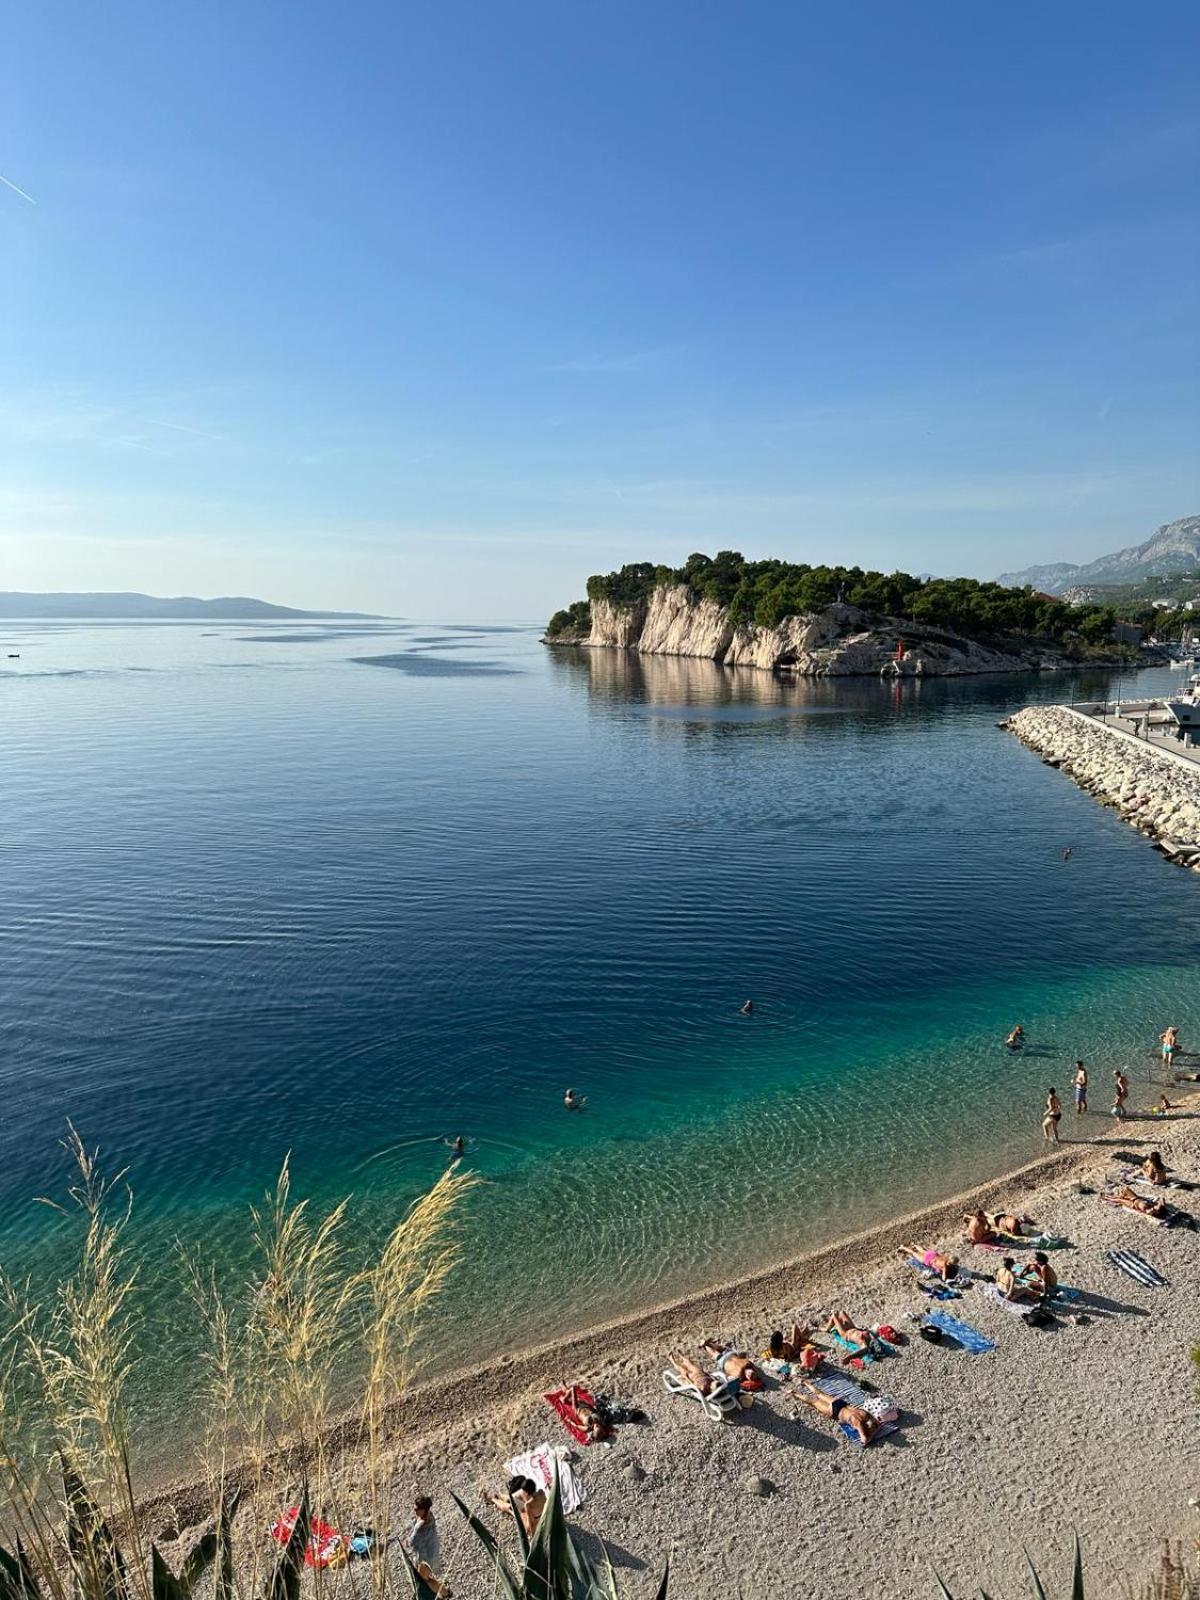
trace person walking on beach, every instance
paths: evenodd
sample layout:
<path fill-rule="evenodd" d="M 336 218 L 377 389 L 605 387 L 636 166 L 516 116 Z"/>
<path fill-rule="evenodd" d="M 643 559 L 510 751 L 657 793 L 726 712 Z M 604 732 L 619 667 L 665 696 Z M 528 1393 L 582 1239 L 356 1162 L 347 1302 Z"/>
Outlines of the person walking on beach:
<path fill-rule="evenodd" d="M 1060 1142 L 1058 1126 L 1062 1113 L 1061 1104 L 1055 1088 L 1051 1087 L 1047 1092 L 1045 1112 L 1042 1124 L 1043 1137 L 1049 1141 L 1056 1144 Z"/>
<path fill-rule="evenodd" d="M 1088 1107 L 1087 1101 L 1088 1075 L 1086 1067 L 1083 1061 L 1076 1061 L 1073 1082 L 1075 1115 L 1082 1115 L 1087 1113 Z"/>
<path fill-rule="evenodd" d="M 441 1569 L 440 1544 L 430 1496 L 423 1495 L 416 1498 L 414 1505 L 414 1520 L 404 1538 L 404 1543 L 420 1576 L 442 1600 L 450 1600 L 451 1588 L 442 1582 L 438 1575 Z"/>
<path fill-rule="evenodd" d="M 1122 1120 L 1127 1116 L 1126 1105 L 1128 1090 L 1128 1082 L 1121 1069 L 1116 1069 L 1113 1074 L 1114 1080 L 1114 1099 L 1110 1114 Z"/>

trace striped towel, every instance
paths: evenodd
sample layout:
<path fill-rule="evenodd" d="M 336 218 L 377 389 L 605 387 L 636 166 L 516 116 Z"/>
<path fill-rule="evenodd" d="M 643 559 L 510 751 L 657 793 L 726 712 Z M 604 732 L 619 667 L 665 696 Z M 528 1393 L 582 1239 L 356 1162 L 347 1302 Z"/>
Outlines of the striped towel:
<path fill-rule="evenodd" d="M 996 1344 L 970 1325 L 939 1309 L 926 1314 L 924 1319 L 927 1323 L 937 1327 L 944 1333 L 953 1339 L 967 1352 L 973 1354 L 985 1353 L 996 1348 Z"/>
<path fill-rule="evenodd" d="M 1106 1253 L 1106 1260 L 1115 1268 L 1145 1287 L 1169 1287 L 1169 1281 L 1139 1255 L 1131 1251 L 1119 1250 L 1111 1250 Z"/>
<path fill-rule="evenodd" d="M 872 1442 L 898 1430 L 896 1420 L 883 1420 L 883 1416 L 888 1413 L 898 1414 L 899 1407 L 891 1397 L 878 1393 L 870 1394 L 850 1379 L 837 1376 L 827 1376 L 813 1380 L 814 1386 L 833 1399 L 840 1399 L 869 1411 L 880 1424 Z M 839 1422 L 839 1426 L 850 1442 L 859 1447 L 863 1447 L 863 1442 L 850 1423 Z"/>

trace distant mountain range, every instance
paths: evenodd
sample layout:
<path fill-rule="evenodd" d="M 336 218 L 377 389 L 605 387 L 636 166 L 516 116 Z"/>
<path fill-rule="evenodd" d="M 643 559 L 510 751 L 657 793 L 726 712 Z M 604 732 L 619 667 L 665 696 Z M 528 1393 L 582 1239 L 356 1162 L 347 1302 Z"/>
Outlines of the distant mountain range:
<path fill-rule="evenodd" d="M 130 592 L 110 593 L 30 593 L 0 591 L 0 618 L 107 619 L 148 619 L 266 620 L 270 619 L 379 620 L 367 613 L 302 610 L 278 605 L 249 597 L 225 597 L 210 599 L 187 597 L 165 598 Z"/>
<path fill-rule="evenodd" d="M 1059 594 L 1082 585 L 1125 584 L 1156 576 L 1172 575 L 1200 569 L 1200 516 L 1189 516 L 1164 525 L 1142 544 L 1125 548 L 1087 564 L 1055 563 L 1035 566 L 1016 572 L 1002 574 L 997 581 L 1004 586 L 1022 587 L 1026 585 L 1051 594 Z"/>

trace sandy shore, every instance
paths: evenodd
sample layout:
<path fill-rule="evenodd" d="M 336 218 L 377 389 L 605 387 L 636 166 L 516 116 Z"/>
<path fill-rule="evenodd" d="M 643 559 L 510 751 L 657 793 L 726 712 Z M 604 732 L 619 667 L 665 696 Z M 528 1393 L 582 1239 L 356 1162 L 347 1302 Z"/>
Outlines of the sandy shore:
<path fill-rule="evenodd" d="M 612 1445 L 576 1452 L 588 1499 L 573 1521 L 584 1537 L 603 1538 L 631 1600 L 651 1594 L 666 1554 L 672 1555 L 676 1594 L 704 1600 L 739 1592 L 821 1597 L 936 1595 L 935 1568 L 957 1594 L 985 1587 L 999 1600 L 1028 1593 L 1022 1548 L 1058 1582 L 1065 1577 L 1074 1528 L 1084 1540 L 1091 1600 L 1123 1596 L 1154 1560 L 1159 1538 L 1200 1533 L 1200 1517 L 1188 1501 L 1200 1491 L 1200 1445 L 1190 1348 L 1200 1334 L 1200 1234 L 1159 1228 L 1080 1189 L 1101 1187 L 1115 1150 L 1159 1148 L 1182 1177 L 1200 1179 L 1200 1098 L 1173 1119 L 1132 1118 L 1121 1128 L 1095 1113 L 1082 1125 L 1091 1136 L 996 1182 L 774 1270 L 416 1392 L 397 1412 L 403 1509 L 421 1489 L 434 1495 L 448 1576 L 463 1598 L 493 1592 L 475 1542 L 447 1497 L 452 1489 L 470 1503 L 502 1486 L 504 1459 L 536 1444 L 571 1442 L 540 1396 L 547 1387 L 578 1380 L 652 1413 L 651 1425 L 621 1427 Z M 996 1350 L 977 1357 L 910 1337 L 902 1353 L 866 1373 L 905 1408 L 901 1432 L 863 1453 L 778 1387 L 730 1424 L 710 1424 L 695 1405 L 663 1394 L 660 1378 L 667 1348 L 696 1349 L 701 1337 L 719 1333 L 757 1352 L 771 1328 L 846 1306 L 860 1323 L 911 1326 L 912 1313 L 930 1306 L 895 1255 L 904 1242 L 953 1244 L 967 1200 L 1025 1210 L 1078 1247 L 1054 1256 L 1062 1280 L 1085 1292 L 1081 1319 L 1034 1331 L 993 1301 L 981 1282 L 948 1308 L 997 1341 Z M 1108 1248 L 1134 1249 L 1170 1279 L 1170 1289 L 1148 1290 L 1114 1270 L 1103 1257 Z M 174 1505 L 190 1523 L 204 1504 L 199 1490 L 182 1486 L 155 1497 L 157 1514 Z M 354 1505 L 357 1461 L 348 1447 L 341 1457 L 339 1505 Z M 998 1257 L 964 1247 L 962 1255 L 979 1273 L 994 1273 Z M 766 1498 L 747 1492 L 751 1476 L 774 1486 Z M 1173 1197 L 1200 1212 L 1200 1194 Z"/>

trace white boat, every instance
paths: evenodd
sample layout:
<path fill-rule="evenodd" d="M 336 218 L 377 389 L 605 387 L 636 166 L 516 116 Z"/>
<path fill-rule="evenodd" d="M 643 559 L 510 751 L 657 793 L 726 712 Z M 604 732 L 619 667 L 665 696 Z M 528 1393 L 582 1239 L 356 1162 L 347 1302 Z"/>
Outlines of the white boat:
<path fill-rule="evenodd" d="M 1189 730 L 1200 729 L 1200 672 L 1194 672 L 1191 677 L 1186 688 L 1176 695 L 1167 697 L 1165 703 L 1168 710 L 1181 728 Z"/>

